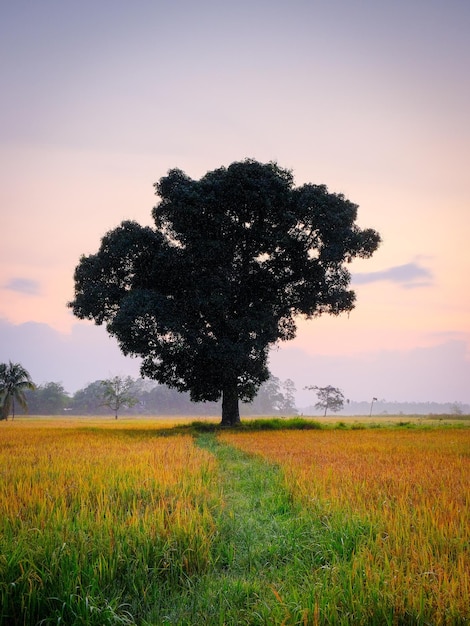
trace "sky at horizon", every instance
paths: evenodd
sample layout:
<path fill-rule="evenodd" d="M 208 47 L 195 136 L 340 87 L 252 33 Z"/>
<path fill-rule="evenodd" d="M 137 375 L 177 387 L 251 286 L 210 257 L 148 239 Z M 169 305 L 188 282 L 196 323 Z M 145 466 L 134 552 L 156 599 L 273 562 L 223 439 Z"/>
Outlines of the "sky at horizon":
<path fill-rule="evenodd" d="M 296 184 L 322 183 L 359 205 L 358 225 L 378 229 L 384 241 L 372 259 L 353 262 L 352 271 L 358 306 L 349 316 L 299 321 L 297 339 L 272 350 L 271 369 L 277 377 L 294 379 L 302 403 L 304 385 L 334 384 L 353 400 L 367 400 L 373 396 L 400 401 L 470 401 L 470 292 L 465 286 L 470 268 L 467 240 L 470 229 L 470 122 L 470 4 L 464 1 L 402 0 L 392 3 L 305 0 L 226 3 L 151 0 L 66 3 L 50 0 L 37 3 L 20 0 L 0 8 L 0 67 L 3 97 L 0 103 L 0 196 L 2 244 L 0 248 L 0 361 L 22 362 L 37 382 L 61 381 L 70 392 L 111 373 L 138 373 L 138 362 L 121 357 L 103 329 L 75 319 L 65 305 L 73 296 L 73 272 L 81 254 L 96 253 L 102 236 L 126 218 L 151 225 L 151 210 L 156 201 L 152 184 L 176 166 L 195 179 L 209 170 L 247 157 L 293 169 Z"/>

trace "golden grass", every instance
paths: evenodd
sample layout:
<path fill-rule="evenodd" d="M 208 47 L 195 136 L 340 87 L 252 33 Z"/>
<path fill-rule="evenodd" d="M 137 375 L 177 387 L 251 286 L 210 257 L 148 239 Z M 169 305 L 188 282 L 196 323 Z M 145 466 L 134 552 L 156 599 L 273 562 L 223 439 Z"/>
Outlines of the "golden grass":
<path fill-rule="evenodd" d="M 137 597 L 144 598 L 150 579 L 156 585 L 205 570 L 210 560 L 210 538 L 214 530 L 212 507 L 219 505 L 212 487 L 215 462 L 210 454 L 195 447 L 190 436 L 154 437 L 155 424 L 149 422 L 127 425 L 123 422 L 94 426 L 92 419 L 77 425 L 74 420 L 15 421 L 1 424 L 0 447 L 0 605 L 1 623 L 13 623 L 19 606 L 26 623 L 37 623 L 41 617 L 51 616 L 57 603 L 60 619 L 65 623 L 72 618 L 71 603 L 89 607 L 93 596 L 98 605 L 106 607 L 113 588 L 132 589 Z"/>
<path fill-rule="evenodd" d="M 45 420 L 41 422 L 10 423 L 10 428 L 3 428 L 0 443 L 0 511 L 3 518 L 15 519 L 24 522 L 46 524 L 50 517 L 69 513 L 89 515 L 112 524 L 112 520 L 125 502 L 128 526 L 153 516 L 153 525 L 169 507 L 161 506 L 175 500 L 171 508 L 174 517 L 175 508 L 185 509 L 206 490 L 205 477 L 213 467 L 213 460 L 209 454 L 194 447 L 191 436 L 168 438 L 149 437 L 149 430 L 155 430 L 155 423 L 146 422 L 134 423 L 131 431 L 125 422 L 99 424 L 99 429 L 94 429 L 93 420 L 79 425 L 71 421 L 53 422 Z M 139 497 L 139 493 L 145 493 L 145 502 Z"/>
<path fill-rule="evenodd" d="M 340 430 L 243 433 L 223 433 L 221 439 L 248 452 L 258 454 L 282 466 L 286 481 L 294 497 L 328 522 L 329 516 L 343 516 L 345 527 L 350 519 L 361 519 L 371 526 L 370 536 L 357 547 L 352 563 L 348 582 L 357 602 L 367 602 L 371 595 L 393 607 L 393 615 L 399 619 L 412 611 L 416 615 L 431 614 L 436 624 L 453 623 L 454 619 L 470 618 L 470 429 L 440 429 L 424 430 Z M 331 581 L 335 585 L 335 572 Z"/>
<path fill-rule="evenodd" d="M 155 418 L 22 418 L 0 424 L 0 623 L 37 623 L 46 618 L 52 623 L 117 623 L 103 621 L 107 610 L 122 616 L 121 602 L 131 603 L 133 616 L 150 614 L 165 587 L 168 599 L 193 576 L 207 575 L 214 567 L 213 541 L 220 531 L 214 522 L 224 505 L 217 479 L 217 463 L 211 454 L 195 446 L 190 435 L 163 436 L 161 429 L 192 422 L 192 417 Z M 311 584 L 311 595 L 299 607 L 313 623 L 328 623 L 328 616 L 335 615 L 344 621 L 350 615 L 360 623 L 461 624 L 470 618 L 470 494 L 470 428 L 402 429 L 392 426 L 382 429 L 238 432 L 219 432 L 220 440 L 279 464 L 292 499 L 319 522 L 304 544 L 321 553 L 321 560 L 311 559 L 308 572 L 298 565 L 303 590 Z M 277 592 L 283 598 L 289 590 L 280 588 Z"/>
<path fill-rule="evenodd" d="M 120 416 L 117 420 L 112 416 L 46 416 L 39 416 L 30 415 L 17 417 L 13 420 L 6 421 L 3 427 L 8 427 L 25 428 L 28 430 L 38 427 L 42 429 L 59 428 L 70 428 L 75 429 L 95 427 L 102 429 L 108 429 L 116 430 L 125 429 L 130 427 L 134 430 L 149 430 L 165 428 L 169 428 L 180 425 L 189 424 L 195 420 L 219 423 L 221 419 L 213 416 L 207 417 L 194 417 L 186 415 L 152 416 L 142 416 L 138 415 L 126 416 Z"/>

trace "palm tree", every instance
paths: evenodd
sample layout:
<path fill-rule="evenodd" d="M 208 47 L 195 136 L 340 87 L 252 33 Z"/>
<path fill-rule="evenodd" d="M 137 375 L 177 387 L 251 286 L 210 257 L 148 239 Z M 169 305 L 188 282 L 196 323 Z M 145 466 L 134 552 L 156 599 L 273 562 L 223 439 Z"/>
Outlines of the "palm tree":
<path fill-rule="evenodd" d="M 11 410 L 13 420 L 15 416 L 15 400 L 23 409 L 27 410 L 27 404 L 24 392 L 27 389 L 34 389 L 35 387 L 30 375 L 19 363 L 13 364 L 10 360 L 9 364 L 4 363 L 0 364 L 0 398 L 1 414 L 0 419 L 7 420 Z"/>

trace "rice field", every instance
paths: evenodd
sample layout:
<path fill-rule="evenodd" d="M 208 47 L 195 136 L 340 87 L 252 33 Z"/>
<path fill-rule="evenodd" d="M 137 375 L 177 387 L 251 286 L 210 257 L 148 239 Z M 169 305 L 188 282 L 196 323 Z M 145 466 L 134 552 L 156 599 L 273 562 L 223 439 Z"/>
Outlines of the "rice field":
<path fill-rule="evenodd" d="M 260 455 L 282 468 L 287 488 L 313 515 L 322 518 L 326 527 L 339 522 L 344 528 L 344 540 L 348 542 L 348 527 L 365 529 L 363 536 L 354 538 L 354 553 L 346 569 L 339 564 L 332 569 L 328 584 L 342 587 L 351 607 L 359 605 L 361 614 L 375 613 L 381 608 L 387 608 L 393 623 L 408 623 L 410 614 L 428 624 L 467 623 L 470 613 L 470 430 L 439 429 L 413 430 L 340 430 L 261 432 L 255 434 L 222 434 L 222 440 L 247 452 Z"/>
<path fill-rule="evenodd" d="M 224 431 L 181 434 L 182 420 L 37 419 L 25 418 L 0 424 L 0 625 L 74 624 L 287 624 L 323 625 L 468 624 L 470 617 L 470 428 L 388 426 L 384 428 L 357 427 L 245 432 Z"/>
<path fill-rule="evenodd" d="M 135 616 L 145 612 L 146 598 L 150 595 L 152 603 L 158 603 L 169 586 L 177 586 L 182 579 L 208 568 L 210 537 L 214 530 L 211 507 L 215 505 L 210 485 L 215 463 L 210 454 L 195 447 L 190 436 L 159 437 L 151 423 L 113 426 L 109 424 L 77 426 L 75 422 L 65 422 L 59 426 L 53 420 L 28 423 L 24 420 L 1 426 L 0 442 L 0 623 L 5 624 L 80 624 L 135 623 Z"/>

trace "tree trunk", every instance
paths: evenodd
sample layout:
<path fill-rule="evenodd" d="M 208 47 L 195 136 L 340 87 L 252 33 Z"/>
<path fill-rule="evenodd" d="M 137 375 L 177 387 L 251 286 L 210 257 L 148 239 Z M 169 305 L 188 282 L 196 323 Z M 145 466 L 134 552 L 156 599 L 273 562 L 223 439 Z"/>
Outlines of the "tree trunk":
<path fill-rule="evenodd" d="M 231 427 L 239 425 L 240 423 L 239 404 L 237 386 L 236 382 L 231 385 L 224 387 L 222 399 L 222 419 L 221 424 L 222 426 Z"/>

